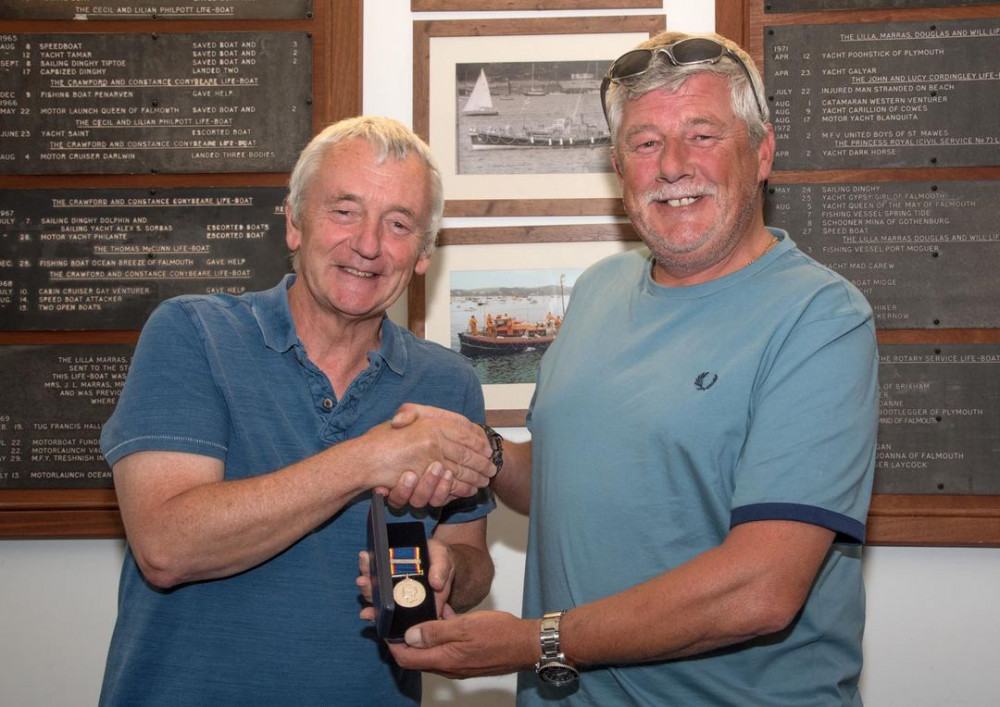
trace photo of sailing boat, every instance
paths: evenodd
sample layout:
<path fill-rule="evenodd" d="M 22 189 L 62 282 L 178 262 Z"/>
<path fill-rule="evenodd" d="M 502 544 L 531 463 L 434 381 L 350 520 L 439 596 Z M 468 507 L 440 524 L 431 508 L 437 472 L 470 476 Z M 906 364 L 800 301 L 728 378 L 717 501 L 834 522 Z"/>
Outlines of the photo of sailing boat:
<path fill-rule="evenodd" d="M 599 87 L 610 60 L 507 62 L 456 65 L 456 84 L 458 92 L 456 174 L 507 174 L 596 173 L 612 171 L 608 153 L 610 138 L 600 105 Z"/>
<path fill-rule="evenodd" d="M 493 104 L 489 86 L 486 75 L 485 69 L 481 68 L 478 79 L 469 96 L 461 112 L 464 116 L 495 116 L 499 114 Z"/>

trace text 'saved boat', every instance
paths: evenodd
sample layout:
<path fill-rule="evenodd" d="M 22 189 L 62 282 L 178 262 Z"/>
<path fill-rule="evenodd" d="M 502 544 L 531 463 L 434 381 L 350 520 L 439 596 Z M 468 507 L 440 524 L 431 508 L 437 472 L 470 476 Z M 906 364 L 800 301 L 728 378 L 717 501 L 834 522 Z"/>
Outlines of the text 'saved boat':
<path fill-rule="evenodd" d="M 525 148 L 584 148 L 607 147 L 611 144 L 610 134 L 606 131 L 595 129 L 590 126 L 579 126 L 566 119 L 558 119 L 550 128 L 542 130 L 526 130 L 515 132 L 509 129 L 482 129 L 470 128 L 469 135 L 474 150 Z"/>
<path fill-rule="evenodd" d="M 486 328 L 470 327 L 469 331 L 458 333 L 461 354 L 471 357 L 482 355 L 492 355 L 517 353 L 529 350 L 543 350 L 548 348 L 554 340 L 561 320 L 552 318 L 544 322 L 527 322 L 509 317 L 500 316 L 487 321 Z"/>
<path fill-rule="evenodd" d="M 468 100 L 462 110 L 463 115 L 470 116 L 494 116 L 499 114 L 493 104 L 490 90 L 484 69 L 481 68 L 477 81 L 470 95 Z"/>

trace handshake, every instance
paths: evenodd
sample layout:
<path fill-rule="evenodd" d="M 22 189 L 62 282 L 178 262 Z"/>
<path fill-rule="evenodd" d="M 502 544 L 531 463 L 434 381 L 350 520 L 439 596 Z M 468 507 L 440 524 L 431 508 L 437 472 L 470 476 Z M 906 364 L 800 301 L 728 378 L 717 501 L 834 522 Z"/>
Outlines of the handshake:
<path fill-rule="evenodd" d="M 376 475 L 369 487 L 384 497 L 389 505 L 397 508 L 407 505 L 416 508 L 427 506 L 442 506 L 455 499 L 472 496 L 488 485 L 502 464 L 501 438 L 490 429 L 472 422 L 460 414 L 434 407 L 407 403 L 400 407 L 391 420 L 370 430 L 363 438 L 372 437 L 369 461 L 373 458 L 372 473 Z"/>

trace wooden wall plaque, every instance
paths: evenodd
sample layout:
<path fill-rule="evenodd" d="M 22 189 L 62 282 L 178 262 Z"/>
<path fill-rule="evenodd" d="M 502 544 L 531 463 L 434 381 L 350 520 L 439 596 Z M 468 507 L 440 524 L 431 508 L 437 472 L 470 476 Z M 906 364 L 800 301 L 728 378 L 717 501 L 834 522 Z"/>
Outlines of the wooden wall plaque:
<path fill-rule="evenodd" d="M 70 427 L 43 398 L 79 373 L 110 377 L 111 372 L 60 369 L 64 366 L 101 366 L 111 351 L 130 351 L 149 307 L 172 292 L 159 275 L 173 267 L 174 283 L 199 291 L 267 287 L 287 270 L 280 207 L 289 171 L 303 144 L 328 123 L 361 113 L 362 0 L 220 0 L 190 14 L 191 3 L 107 0 L 96 5 L 59 0 L 44 3 L 0 0 L 0 116 L 4 126 L 0 142 L 0 355 L 9 384 L 3 394 L 5 425 L 0 474 L 11 474 L 0 488 L 0 537 L 113 537 L 123 535 L 114 494 L 102 472 L 87 468 L 82 482 L 71 469 L 44 466 L 90 462 L 94 441 Z M 131 301 L 104 302 L 105 293 L 74 291 L 58 279 L 91 271 L 111 278 L 120 268 L 108 266 L 113 244 L 130 248 L 117 254 L 129 260 L 168 258 L 176 264 L 147 270 L 151 276 L 134 284 L 142 291 Z M 38 217 L 87 219 L 85 199 L 124 199 L 127 206 L 88 212 L 109 230 L 81 228 L 74 246 L 51 238 L 73 223 L 38 224 Z M 141 206 L 141 199 L 192 199 L 189 212 Z M 51 432 L 56 422 L 65 435 L 44 437 L 35 451 L 34 433 Z M 253 203 L 227 212 L 222 201 L 249 198 Z M 11 488 L 13 448 L 18 450 L 18 488 Z M 72 168 L 50 166 L 70 161 L 69 152 L 78 153 Z M 94 283 L 93 288 L 124 287 L 123 283 Z M 70 139 L 93 144 L 67 147 Z M 57 317 L 43 305 L 63 308 Z M 240 214 L 233 221 L 218 212 Z M 81 159 L 90 150 L 101 157 Z M 101 218 L 125 220 L 103 224 Z"/>
<path fill-rule="evenodd" d="M 929 0 L 717 0 L 716 30 L 744 46 L 761 69 L 780 145 L 769 187 L 767 222 L 787 229 L 798 245 L 860 285 L 876 309 L 883 386 L 903 386 L 884 390 L 876 487 L 868 522 L 869 544 L 1000 546 L 1000 490 L 996 486 L 996 444 L 975 425 L 991 416 L 989 397 L 1000 373 L 987 363 L 970 364 L 978 356 L 992 356 L 1000 335 L 991 264 L 997 255 L 996 199 L 1000 177 L 996 115 L 999 78 L 990 59 L 1000 48 L 1000 3 Z M 933 416 L 931 410 L 984 410 L 983 416 Z M 919 366 L 903 366 L 897 356 L 931 356 Z M 940 190 L 957 198 L 954 211 L 935 197 Z M 928 415 L 892 414 L 892 410 L 928 411 Z M 911 385 L 927 385 L 922 402 L 919 387 L 897 396 Z M 921 418 L 935 420 L 926 427 L 909 422 Z M 943 362 L 950 351 L 960 363 Z"/>

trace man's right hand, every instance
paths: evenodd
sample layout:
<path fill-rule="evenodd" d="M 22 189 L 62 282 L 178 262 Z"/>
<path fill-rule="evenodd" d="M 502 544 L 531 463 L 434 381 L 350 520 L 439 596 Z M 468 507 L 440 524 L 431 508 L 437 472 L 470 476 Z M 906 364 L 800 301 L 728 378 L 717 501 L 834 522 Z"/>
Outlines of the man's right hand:
<path fill-rule="evenodd" d="M 390 422 L 373 429 L 368 434 L 385 435 L 386 443 L 391 445 L 398 475 L 389 483 L 378 484 L 377 489 L 386 494 L 388 503 L 396 507 L 407 505 L 418 507 L 427 505 L 440 506 L 456 498 L 474 496 L 480 488 L 487 486 L 496 471 L 491 461 L 492 450 L 481 428 L 460 414 L 434 407 L 405 403 Z"/>

